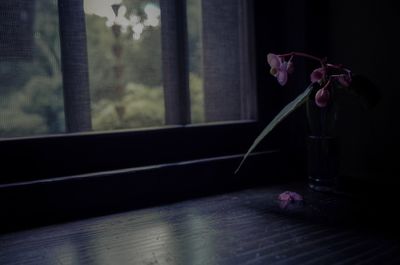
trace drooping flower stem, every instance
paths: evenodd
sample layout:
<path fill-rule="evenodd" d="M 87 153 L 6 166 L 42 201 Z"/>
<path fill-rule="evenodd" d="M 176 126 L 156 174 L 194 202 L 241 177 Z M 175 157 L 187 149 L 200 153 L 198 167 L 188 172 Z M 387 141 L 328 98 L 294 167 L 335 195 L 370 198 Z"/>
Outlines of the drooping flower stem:
<path fill-rule="evenodd" d="M 283 57 L 294 56 L 298 56 L 307 58 L 312 59 L 318 61 L 322 64 L 323 64 L 324 60 L 315 56 L 307 54 L 308 53 L 296 52 L 292 52 L 290 53 L 279 55 L 277 56 Z"/>
<path fill-rule="evenodd" d="M 328 80 L 322 89 L 323 90 L 324 90 L 328 89 L 330 84 L 331 84 L 332 76 L 331 77 L 330 75 Z"/>
<path fill-rule="evenodd" d="M 326 63 L 327 59 L 325 58 L 320 58 L 306 53 L 298 52 L 291 52 L 289 53 L 279 55 L 277 56 L 285 58 L 288 57 L 292 58 L 290 60 L 295 56 L 297 56 L 311 59 L 319 62 L 324 69 L 329 68 L 337 69 L 338 70 L 342 70 L 349 74 L 352 72 L 349 69 L 345 68 L 341 65 L 338 65 Z"/>

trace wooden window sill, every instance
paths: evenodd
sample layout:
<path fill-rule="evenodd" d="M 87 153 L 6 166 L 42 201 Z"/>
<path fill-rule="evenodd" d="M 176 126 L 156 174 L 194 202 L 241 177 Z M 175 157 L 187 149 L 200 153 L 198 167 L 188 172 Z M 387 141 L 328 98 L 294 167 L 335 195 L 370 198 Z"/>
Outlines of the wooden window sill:
<path fill-rule="evenodd" d="M 391 234 L 381 233 L 372 227 L 363 224 L 373 224 L 372 219 L 366 223 L 363 213 L 368 207 L 359 207 L 359 201 L 342 195 L 326 195 L 309 191 L 302 183 L 271 186 L 266 188 L 248 189 L 242 191 L 180 202 L 168 205 L 137 210 L 18 232 L 0 235 L 0 264 L 193 264 L 337 264 L 353 264 L 360 261 L 370 264 L 400 262 L 400 245 Z M 300 192 L 304 197 L 304 202 L 282 206 L 277 199 L 278 194 L 286 190 Z"/>

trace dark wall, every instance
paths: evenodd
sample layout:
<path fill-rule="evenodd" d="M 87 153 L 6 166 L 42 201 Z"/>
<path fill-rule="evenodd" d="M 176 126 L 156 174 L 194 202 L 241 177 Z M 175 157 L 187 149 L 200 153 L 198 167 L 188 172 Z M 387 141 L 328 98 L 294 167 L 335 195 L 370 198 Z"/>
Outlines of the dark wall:
<path fill-rule="evenodd" d="M 354 71 L 365 75 L 378 86 L 382 97 L 375 109 L 365 111 L 360 105 L 356 98 L 350 99 L 343 105 L 341 131 L 343 147 L 342 157 L 343 173 L 359 177 L 366 176 L 370 179 L 395 181 L 399 171 L 398 154 L 399 148 L 398 110 L 400 94 L 397 78 L 399 75 L 398 70 L 399 54 L 396 50 L 400 47 L 398 37 L 398 25 L 400 24 L 399 9 L 394 1 L 358 1 L 331 0 L 329 6 L 329 35 L 330 56 L 336 61 L 350 66 Z"/>
<path fill-rule="evenodd" d="M 397 25 L 400 25 L 400 11 L 394 1 L 365 1 L 360 0 L 352 1 L 341 0 L 319 1 L 268 1 L 256 0 L 257 41 L 260 60 L 266 61 L 266 56 L 268 52 L 280 53 L 292 51 L 304 51 L 320 56 L 327 56 L 331 63 L 341 63 L 351 68 L 353 72 L 365 75 L 380 89 L 381 99 L 376 107 L 372 109 L 365 109 L 358 97 L 350 95 L 341 98 L 339 106 L 339 134 L 341 141 L 341 175 L 361 179 L 370 180 L 375 183 L 395 182 L 399 171 L 400 163 L 397 162 L 399 149 L 398 109 L 400 96 L 400 88 L 396 79 L 398 74 L 399 54 L 397 50 L 399 46 Z M 277 97 L 279 103 L 271 102 L 272 106 L 279 105 L 278 109 L 307 85 L 308 80 L 301 80 L 301 76 L 308 76 L 309 70 L 306 65 L 300 65 L 295 70 L 300 74 L 290 77 L 298 82 L 294 85 L 289 83 L 289 87 L 281 88 L 283 92 L 276 93 L 283 98 Z M 284 126 L 297 129 L 289 131 L 288 137 L 293 145 L 304 149 L 304 131 L 297 128 L 305 128 L 305 116 L 300 109 Z M 280 85 L 270 83 L 272 79 L 265 68 L 265 73 L 259 72 L 259 85 L 276 87 Z"/>

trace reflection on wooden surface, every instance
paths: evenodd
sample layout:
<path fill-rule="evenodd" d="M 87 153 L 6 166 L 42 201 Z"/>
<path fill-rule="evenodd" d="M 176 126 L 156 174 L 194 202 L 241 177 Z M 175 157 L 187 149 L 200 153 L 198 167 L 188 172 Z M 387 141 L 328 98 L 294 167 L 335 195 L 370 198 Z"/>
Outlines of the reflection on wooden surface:
<path fill-rule="evenodd" d="M 400 248 L 398 242 L 376 232 L 370 233 L 357 227 L 355 218 L 350 222 L 348 213 L 352 206 L 346 198 L 334 197 L 297 189 L 304 197 L 304 203 L 281 208 L 277 196 L 289 187 L 277 187 L 247 190 L 239 192 L 183 202 L 165 206 L 140 210 L 14 233 L 0 236 L 0 264 L 165 264 L 342 264 L 373 264 L 400 261 Z"/>

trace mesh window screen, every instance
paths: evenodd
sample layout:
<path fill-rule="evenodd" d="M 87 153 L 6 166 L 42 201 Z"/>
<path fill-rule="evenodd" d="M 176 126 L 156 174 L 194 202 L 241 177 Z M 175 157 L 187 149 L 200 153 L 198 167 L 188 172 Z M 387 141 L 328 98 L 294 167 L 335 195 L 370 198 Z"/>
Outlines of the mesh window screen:
<path fill-rule="evenodd" d="M 94 130 L 107 130 L 159 126 L 164 124 L 164 100 L 161 70 L 161 30 L 159 1 L 153 0 L 108 0 L 104 1 L 92 0 L 84 0 L 84 8 L 86 16 L 87 47 L 88 53 L 89 73 L 92 113 L 92 124 Z"/>
<path fill-rule="evenodd" d="M 201 0 L 187 0 L 187 11 L 188 45 L 189 69 L 189 82 L 190 92 L 191 114 L 191 123 L 201 123 L 205 122 L 204 111 L 204 101 L 203 78 L 203 56 L 202 23 Z"/>
<path fill-rule="evenodd" d="M 248 60 L 251 55 L 251 36 L 248 29 L 251 25 L 249 20 L 253 18 L 248 16 L 247 11 L 251 11 L 250 7 L 252 0 L 202 0 L 202 23 L 204 92 L 205 120 L 210 122 L 215 121 L 223 121 L 247 119 L 255 119 L 255 106 L 254 81 L 255 77 L 249 76 L 254 65 Z"/>
<path fill-rule="evenodd" d="M 42 0 L 38 1 L 28 0 L 0 0 L 0 138 L 64 132 L 64 121 L 60 59 L 60 52 L 57 1 L 53 0 Z"/>
<path fill-rule="evenodd" d="M 0 2 L 0 60 L 28 60 L 32 59 L 33 41 L 33 23 L 35 14 L 33 10 L 35 5 L 35 1 L 29 0 L 11 1 L 13 0 L 4 0 Z"/>

